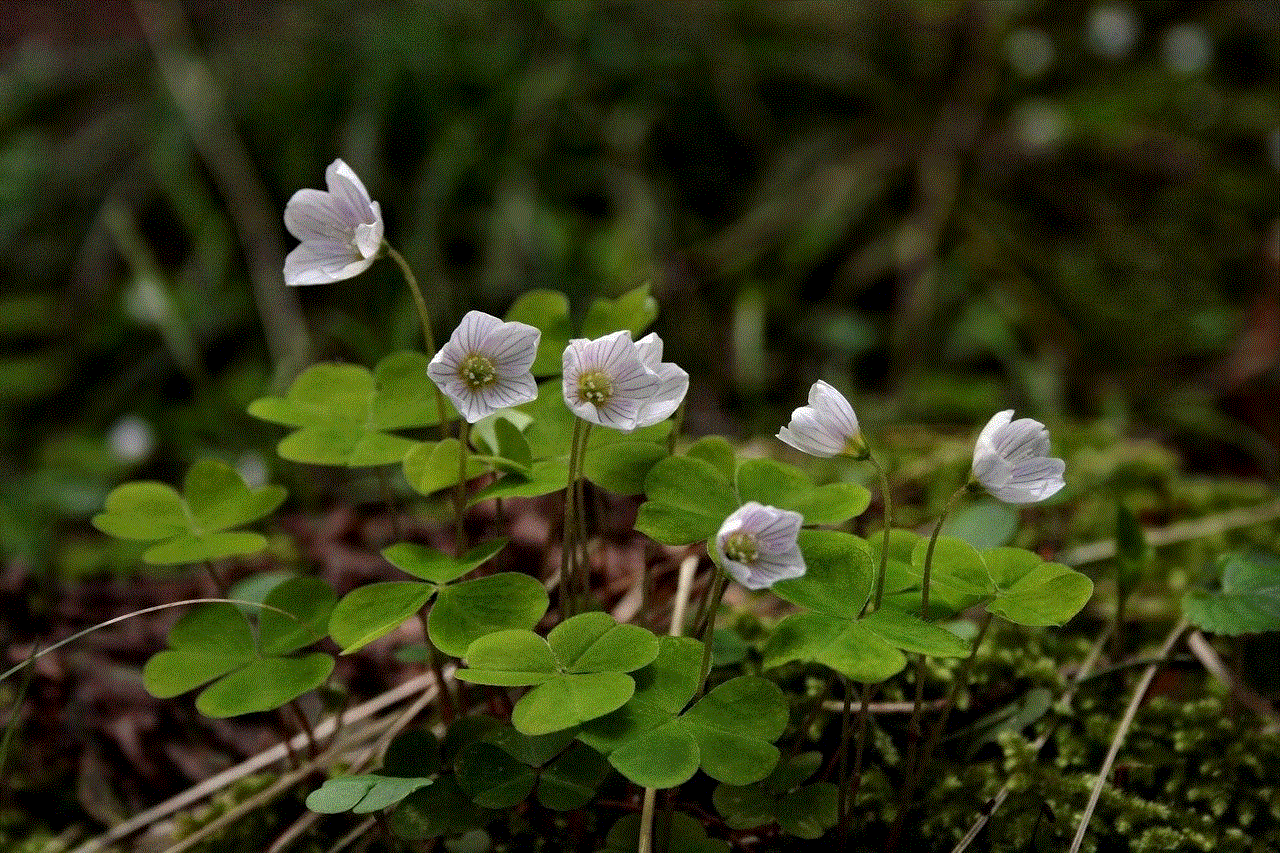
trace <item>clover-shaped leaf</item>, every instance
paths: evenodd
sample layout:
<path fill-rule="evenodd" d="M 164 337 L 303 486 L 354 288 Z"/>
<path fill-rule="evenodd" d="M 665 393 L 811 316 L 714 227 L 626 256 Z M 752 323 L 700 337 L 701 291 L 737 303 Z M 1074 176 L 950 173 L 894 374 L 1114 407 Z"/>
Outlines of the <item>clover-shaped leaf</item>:
<path fill-rule="evenodd" d="M 775 766 L 779 753 L 772 743 L 781 733 L 787 721 L 787 703 L 779 688 L 767 679 L 743 675 L 718 686 L 687 710 L 683 709 L 697 690 L 703 644 L 690 638 L 663 637 L 656 661 L 636 674 L 637 689 L 634 696 L 618 711 L 586 724 L 577 737 L 609 757 L 609 762 L 630 780 L 645 787 L 664 788 L 684 783 L 701 767 L 711 778 L 734 784 L 748 784 L 765 777 Z"/>
<path fill-rule="evenodd" d="M 495 413 L 472 425 L 470 432 L 472 446 L 476 451 L 489 458 L 497 469 L 527 476 L 532 462 L 532 451 L 523 432 L 532 419 L 515 409 L 506 409 Z"/>
<path fill-rule="evenodd" d="M 658 308 L 656 300 L 651 296 L 649 283 L 645 283 L 612 299 L 598 298 L 589 306 L 582 327 L 582 336 L 593 339 L 620 330 L 629 330 L 634 338 L 638 336 L 657 318 Z"/>
<path fill-rule="evenodd" d="M 521 762 L 499 747 L 486 741 L 470 745 L 460 753 L 455 764 L 456 777 L 460 788 L 478 805 L 487 808 L 500 809 L 511 808 L 525 800 L 532 792 L 537 780 L 537 770 Z"/>
<path fill-rule="evenodd" d="M 311 811 L 323 814 L 333 814 L 350 811 L 356 814 L 365 814 L 385 809 L 397 804 L 415 791 L 430 785 L 432 780 L 428 778 L 403 778 L 373 774 L 334 777 L 328 780 L 318 789 L 310 793 L 306 799 L 306 805 Z"/>
<path fill-rule="evenodd" d="M 525 736 L 507 725 L 492 731 L 481 741 L 470 744 L 459 752 L 454 764 L 458 784 L 479 805 L 489 808 L 510 808 L 526 799 L 536 788 L 539 802 L 552 810 L 565 811 L 580 808 L 588 802 L 610 771 L 607 761 L 597 752 L 584 744 L 574 743 L 576 731 L 572 729 L 541 736 Z"/>
<path fill-rule="evenodd" d="M 532 374 L 540 377 L 560 374 L 562 367 L 562 354 L 572 336 L 568 298 L 561 292 L 543 289 L 536 289 L 524 292 L 508 310 L 504 320 L 525 323 L 539 329 L 541 334 L 536 357 L 531 369 Z"/>
<path fill-rule="evenodd" d="M 430 495 L 457 484 L 460 474 L 465 472 L 465 479 L 469 480 L 486 472 L 486 460 L 469 453 L 466 462 L 466 468 L 463 472 L 459 440 L 451 437 L 436 441 L 412 443 L 394 461 L 402 461 L 402 469 L 406 480 L 419 494 Z"/>
<path fill-rule="evenodd" d="M 451 769 L 460 750 L 478 740 L 499 723 L 491 717 L 467 716 L 456 719 L 449 727 L 442 743 L 428 730 L 411 730 L 396 737 L 389 746 L 380 775 L 404 779 L 426 778 L 432 780 L 429 788 L 415 790 L 403 798 L 391 813 L 387 824 L 398 837 L 410 840 L 419 840 L 441 835 L 461 833 L 485 825 L 495 814 L 477 806 L 459 787 Z"/>
<path fill-rule="evenodd" d="M 929 594 L 930 616 L 957 613 L 994 594 L 995 586 L 990 577 L 983 556 L 974 546 L 958 537 L 938 536 L 931 564 Z M 908 531 L 892 530 L 885 588 L 885 603 L 902 611 L 917 613 L 921 610 L 921 589 L 928 546 L 928 537 L 920 537 Z M 870 541 L 875 559 L 879 558 L 880 536 L 871 536 Z"/>
<path fill-rule="evenodd" d="M 900 650 L 937 657 L 961 657 L 969 653 L 969 647 L 961 637 L 945 628 L 926 622 L 917 617 L 886 607 L 872 613 L 860 620 L 861 625 L 871 630 Z"/>
<path fill-rule="evenodd" d="M 495 813 L 476 805 L 460 787 L 452 775 L 436 777 L 430 787 L 418 790 L 403 799 L 391 813 L 388 819 L 388 826 L 397 837 L 411 841 L 417 841 L 447 835 L 459 834 L 485 825 L 495 817 Z"/>
<path fill-rule="evenodd" d="M 769 669 L 795 660 L 821 664 L 853 680 L 865 683 L 877 683 L 895 675 L 905 667 L 906 657 L 886 639 L 857 620 L 832 616 L 816 612 L 802 612 L 785 617 L 773 630 L 763 648 L 763 667 Z"/>
<path fill-rule="evenodd" d="M 584 458 L 583 475 L 590 481 L 613 493 L 628 495 L 638 494 L 643 491 L 647 475 L 658 461 L 668 456 L 667 448 L 656 442 L 616 442 L 589 449 Z"/>
<path fill-rule="evenodd" d="M 1019 520 L 1018 512 L 1009 505 L 991 498 L 985 498 L 964 506 L 946 517 L 941 534 L 964 540 L 980 550 L 1007 545 L 1016 533 Z"/>
<path fill-rule="evenodd" d="M 955 634 L 888 607 L 862 618 L 858 618 L 872 586 L 871 550 L 866 541 L 846 533 L 827 530 L 803 530 L 798 540 L 808 568 L 806 575 L 775 584 L 774 590 L 780 597 L 810 610 L 785 617 L 774 629 L 763 648 L 765 669 L 796 661 L 819 663 L 859 682 L 872 683 L 893 676 L 905 666 L 904 650 L 939 656 L 962 656 L 968 648 Z"/>
<path fill-rule="evenodd" d="M 658 653 L 658 641 L 651 632 L 636 626 L 618 623 L 607 614 L 594 612 L 576 615 L 554 627 L 545 640 L 529 630 L 498 631 L 475 640 L 466 651 L 467 668 L 456 671 L 459 680 L 499 686 L 527 685 L 534 687 L 516 703 L 511 721 L 523 735 L 540 735 L 559 731 L 614 711 L 628 701 L 634 690 L 634 680 L 627 674 L 652 662 Z"/>
<path fill-rule="evenodd" d="M 426 373 L 428 358 L 419 352 L 405 351 L 386 356 L 371 372 L 362 366 L 342 364 L 319 364 L 306 369 L 293 383 L 285 397 L 267 397 L 254 401 L 247 411 L 257 418 L 296 429 L 277 445 L 281 458 L 304 463 L 353 467 L 375 466 L 400 462 L 416 442 L 390 431 L 434 425 L 440 421 L 433 386 Z M 445 401 L 446 411 L 451 418 L 454 412 Z"/>
<path fill-rule="evenodd" d="M 746 786 L 718 785 L 713 794 L 713 803 L 732 829 L 748 829 L 777 822 L 788 834 L 807 839 L 818 839 L 838 820 L 838 787 L 826 781 L 803 785 L 822 765 L 823 757 L 820 752 L 805 752 L 782 761 L 766 780 Z"/>
<path fill-rule="evenodd" d="M 1193 624 L 1207 631 L 1231 635 L 1280 630 L 1280 557 L 1255 549 L 1223 555 L 1216 563 L 1221 575 L 1221 589 L 1217 591 L 1191 590 L 1183 599 L 1184 610 Z"/>
<path fill-rule="evenodd" d="M 424 581 L 394 581 L 370 584 L 353 589 L 334 609 L 328 625 L 330 635 L 341 647 L 346 655 L 383 636 L 417 614 L 434 597 L 435 601 L 428 619 L 428 635 L 437 648 L 457 658 L 464 654 L 471 642 L 491 632 L 515 628 L 533 628 L 545 613 L 550 601 L 542 583 L 523 573 L 505 572 L 462 582 L 456 580 L 492 558 L 505 546 L 506 539 L 478 544 L 459 559 L 420 545 L 401 543 L 384 548 L 383 554 L 394 566 Z"/>
<path fill-rule="evenodd" d="M 553 493 L 564 489 L 568 483 L 569 466 L 567 457 L 532 461 L 527 474 L 510 473 L 473 493 L 469 500 L 469 506 L 491 498 L 536 497 Z"/>
<path fill-rule="evenodd" d="M 752 459 L 741 462 L 736 471 L 736 485 L 741 503 L 752 501 L 802 513 L 805 525 L 839 525 L 864 512 L 870 504 L 870 491 L 858 484 L 841 482 L 815 487 L 811 479 L 799 469 L 770 459 Z"/>
<path fill-rule="evenodd" d="M 645 481 L 646 502 L 639 509 L 636 528 L 662 544 L 687 545 L 713 536 L 726 518 L 745 502 L 753 501 L 801 513 L 807 525 L 838 525 L 864 511 L 869 504 L 870 492 L 859 484 L 837 483 L 816 487 L 808 476 L 796 468 L 766 459 L 746 460 L 735 468 L 732 450 L 722 439 L 717 441 L 703 440 L 692 446 L 686 456 L 665 458 L 653 465 Z"/>
<path fill-rule="evenodd" d="M 508 466 L 500 479 L 471 496 L 470 503 L 497 497 L 535 497 L 565 489 L 568 479 L 568 458 L 576 422 L 581 423 L 564 404 L 561 381 L 557 379 L 540 384 L 537 398 L 513 411 L 531 419 L 522 436 L 530 451 L 530 461 L 525 471 Z M 639 493 L 649 471 L 658 460 L 666 456 L 666 438 L 672 427 L 669 420 L 628 433 L 605 429 L 591 429 L 584 459 L 584 477 L 597 485 L 620 494 Z"/>
<path fill-rule="evenodd" d="M 107 496 L 104 510 L 91 520 L 99 530 L 121 539 L 156 542 L 142 556 L 146 562 L 159 565 L 199 562 L 255 553 L 265 547 L 267 541 L 260 534 L 228 529 L 259 520 L 278 507 L 287 493 L 281 487 L 269 485 L 252 491 L 233 468 L 220 461 L 205 459 L 195 463 L 187 472 L 182 495 L 166 484 L 146 481 L 127 483 L 116 488 Z"/>
<path fill-rule="evenodd" d="M 410 575 L 440 585 L 451 583 L 495 557 L 507 544 L 508 539 L 501 538 L 476 544 L 460 558 L 433 548 L 413 543 L 398 543 L 383 549 L 382 554 L 393 566 Z"/>
<path fill-rule="evenodd" d="M 671 813 L 667 837 L 667 853 L 728 853 L 730 847 L 726 841 L 708 838 L 701 822 L 680 812 Z M 618 820 L 610 830 L 606 838 L 606 846 L 597 853 L 634 853 L 638 848 L 642 817 L 638 814 L 629 814 Z"/>
<path fill-rule="evenodd" d="M 828 530 L 801 530 L 797 540 L 805 559 L 806 571 L 804 575 L 776 583 L 773 589 L 777 595 L 796 605 L 843 618 L 855 617 L 869 597 L 873 582 L 873 573 L 870 550 L 865 540 L 844 532 Z"/>
<path fill-rule="evenodd" d="M 711 435 L 699 439 L 689 446 L 685 453 L 687 457 L 700 459 L 710 463 L 722 473 L 726 481 L 733 481 L 737 463 L 735 450 L 730 442 L 721 436 Z"/>
<path fill-rule="evenodd" d="M 1062 625 L 1082 609 L 1092 595 L 1093 583 L 1087 576 L 1064 565 L 1043 561 L 1034 553 L 1014 548 L 996 548 L 985 552 L 983 558 L 995 590 L 995 597 L 986 606 L 989 611 L 1017 624 L 1032 626 Z"/>
<path fill-rule="evenodd" d="M 636 529 L 658 542 L 669 545 L 686 545 L 706 539 L 715 534 L 721 525 L 740 505 L 733 487 L 720 468 L 700 458 L 673 456 L 657 462 L 650 471 L 645 482 L 646 501 L 638 511 Z"/>
<path fill-rule="evenodd" d="M 333 668 L 333 658 L 317 651 L 301 657 L 284 657 L 324 636 L 323 628 L 334 605 L 335 595 L 325 583 L 312 578 L 293 578 L 282 583 L 265 598 L 266 607 L 285 611 L 286 615 L 264 608 L 256 640 L 247 618 L 233 605 L 225 603 L 203 605 L 183 617 L 168 634 L 170 649 L 153 655 L 144 669 L 144 685 L 156 698 L 170 698 L 212 681 L 197 698 L 197 709 L 208 717 L 228 717 L 277 708 L 325 682 Z"/>

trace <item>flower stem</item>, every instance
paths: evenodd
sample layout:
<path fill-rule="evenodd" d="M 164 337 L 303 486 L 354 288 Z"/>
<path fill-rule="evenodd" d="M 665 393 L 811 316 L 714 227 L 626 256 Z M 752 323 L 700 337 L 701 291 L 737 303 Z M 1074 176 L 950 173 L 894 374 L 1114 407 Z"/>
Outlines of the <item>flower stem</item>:
<path fill-rule="evenodd" d="M 917 781 L 917 755 L 920 738 L 920 721 L 925 675 L 925 654 L 919 654 L 916 658 L 916 680 L 912 713 L 908 727 L 908 750 L 900 804 L 885 849 L 891 853 L 896 850 Z M 937 520 L 927 546 L 922 574 L 920 618 L 927 621 L 929 601 L 931 566 L 937 540 L 946 517 L 960 498 L 969 488 L 967 483 L 959 488 L 948 500 Z"/>
<path fill-rule="evenodd" d="M 848 790 L 847 801 L 849 809 L 845 814 L 845 819 L 847 823 L 855 804 L 860 787 L 864 759 L 867 729 L 868 729 L 870 697 L 879 684 L 863 684 L 862 694 L 857 726 L 855 758 L 850 780 L 846 786 Z M 842 832 L 847 831 L 842 824 Z M 857 823 L 861 826 L 861 817 Z"/>
<path fill-rule="evenodd" d="M 964 661 L 952 684 L 942 708 L 941 714 L 931 732 L 930 737 L 920 757 L 918 775 L 922 774 L 929 765 L 932 753 L 945 731 L 949 715 L 955 704 L 961 689 L 967 688 L 978 649 L 985 638 L 993 620 L 993 613 L 986 612 L 979 623 L 979 628 L 969 654 Z"/>
<path fill-rule="evenodd" d="M 318 744 L 312 727 L 305 713 L 296 699 L 289 702 L 287 706 L 293 714 L 297 721 L 299 726 L 304 733 L 308 744 L 308 751 L 310 758 L 315 759 L 318 754 Z"/>
<path fill-rule="evenodd" d="M 853 693 L 850 681 L 842 677 L 842 684 L 844 692 L 841 717 L 841 741 L 838 780 L 838 800 L 837 809 L 839 832 L 839 839 L 838 850 L 847 850 L 848 836 L 848 748 L 850 736 L 851 708 Z"/>
<path fill-rule="evenodd" d="M 875 582 L 873 601 L 873 609 L 878 611 L 881 607 L 887 567 L 887 557 L 889 549 L 890 535 L 893 523 L 893 513 L 892 498 L 888 479 L 885 470 L 873 456 L 868 455 L 868 459 L 876 471 L 879 479 L 883 508 L 883 538 L 879 566 Z"/>
<path fill-rule="evenodd" d="M 667 441 L 667 447 L 668 455 L 674 455 L 678 437 L 682 428 L 685 412 L 685 402 L 683 399 L 678 406 L 674 415 L 673 420 Z"/>
<path fill-rule="evenodd" d="M 644 788 L 640 827 L 640 832 L 638 840 L 637 853 L 653 853 L 653 828 L 656 799 L 656 788 Z"/>
<path fill-rule="evenodd" d="M 205 571 L 213 583 L 217 595 L 222 598 L 227 598 L 229 593 L 229 585 L 227 581 L 215 566 L 212 560 L 205 560 L 204 565 Z"/>
<path fill-rule="evenodd" d="M 459 475 L 453 491 L 453 499 L 455 515 L 455 544 L 456 554 L 460 559 L 467 549 L 467 540 L 465 526 L 465 519 L 467 492 L 466 487 L 469 450 L 468 445 L 469 441 L 470 423 L 463 417 L 459 422 Z"/>
<path fill-rule="evenodd" d="M 422 632 L 423 643 L 427 647 L 429 665 L 436 684 L 440 701 L 441 722 L 449 724 L 459 715 L 460 710 L 453 694 L 444 678 L 443 667 L 443 660 L 439 650 L 430 639 L 427 618 L 420 610 L 418 617 Z"/>
<path fill-rule="evenodd" d="M 575 493 L 575 473 L 577 465 L 577 450 L 582 430 L 583 421 L 575 416 L 573 433 L 571 439 L 568 477 L 566 485 L 563 518 L 559 588 L 561 619 L 567 619 L 574 614 L 574 594 L 573 565 L 576 548 Z"/>
<path fill-rule="evenodd" d="M 584 611 L 588 609 L 591 597 L 590 578 L 590 566 L 588 550 L 587 519 L 585 504 L 585 479 L 583 475 L 586 453 L 592 425 L 584 420 L 577 455 L 577 466 L 573 481 L 576 529 L 575 575 L 579 584 L 579 608 Z"/>
<path fill-rule="evenodd" d="M 932 560 L 938 538 L 944 522 L 947 516 L 959 499 L 970 489 L 967 483 L 958 489 L 948 500 L 937 520 L 927 546 L 922 575 L 920 618 L 928 621 L 928 610 L 930 587 L 930 579 Z"/>
<path fill-rule="evenodd" d="M 707 613 L 705 619 L 705 626 L 702 633 L 702 641 L 704 646 L 700 671 L 699 687 L 690 705 L 696 703 L 705 692 L 711 664 L 712 642 L 717 612 L 727 586 L 727 574 L 716 564 L 713 588 L 709 593 Z"/>
<path fill-rule="evenodd" d="M 431 322 L 426 303 L 416 278 L 405 258 L 384 239 L 382 249 L 398 266 L 404 279 L 411 289 L 421 326 L 426 355 L 429 359 L 436 353 L 436 347 Z M 432 381 L 431 385 L 436 404 L 441 432 L 443 436 L 448 419 L 443 396 Z"/>
<path fill-rule="evenodd" d="M 406 260 L 397 250 L 384 240 L 382 246 L 383 250 L 399 267 L 403 277 L 411 289 L 419 317 L 426 349 L 428 356 L 434 355 L 436 350 L 431 323 L 426 303 L 416 278 Z"/>

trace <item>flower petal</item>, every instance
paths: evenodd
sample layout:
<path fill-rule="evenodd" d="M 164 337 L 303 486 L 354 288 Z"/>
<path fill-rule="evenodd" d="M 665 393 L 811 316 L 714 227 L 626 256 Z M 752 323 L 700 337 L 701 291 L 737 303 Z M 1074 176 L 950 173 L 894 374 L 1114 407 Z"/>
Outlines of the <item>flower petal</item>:
<path fill-rule="evenodd" d="M 1022 418 L 1012 422 L 995 434 L 994 439 L 995 448 L 1003 458 L 1012 463 L 1035 456 L 1042 456 L 1048 452 L 1049 446 L 1048 432 L 1044 425 L 1038 421 L 1028 418 Z"/>
<path fill-rule="evenodd" d="M 657 372 L 663 355 L 663 343 L 660 337 L 655 333 L 651 333 L 634 342 L 636 354 L 643 364 L 651 370 Z"/>
<path fill-rule="evenodd" d="M 300 189 L 293 194 L 287 204 L 284 215 L 284 222 L 289 233 L 303 242 L 316 241 L 330 241 L 349 245 L 353 235 L 352 226 L 342 218 L 336 201 L 332 194 L 314 189 Z"/>
<path fill-rule="evenodd" d="M 687 393 L 689 382 L 688 373 L 674 363 L 660 363 L 655 371 L 659 381 L 658 390 L 642 409 L 637 419 L 637 427 L 645 427 L 661 422 L 671 416 L 679 407 Z"/>
<path fill-rule="evenodd" d="M 763 553 L 780 555 L 795 547 L 796 540 L 803 523 L 803 517 L 800 513 L 768 507 L 772 512 L 764 518 L 758 519 L 757 539 Z"/>
<path fill-rule="evenodd" d="M 779 431 L 778 437 L 792 446 L 804 452 L 821 457 L 833 457 L 844 448 L 844 439 L 835 435 L 820 421 L 813 407 L 804 406 L 793 411 L 791 423 Z"/>
<path fill-rule="evenodd" d="M 329 191 L 334 197 L 338 208 L 342 213 L 345 220 L 352 226 L 362 223 L 373 223 L 376 217 L 370 195 L 356 173 L 341 159 L 335 159 L 326 170 L 326 181 Z"/>
<path fill-rule="evenodd" d="M 529 402 L 537 397 L 537 386 L 530 374 L 526 371 L 524 374 L 508 377 L 501 377 L 492 385 L 479 390 L 486 404 L 492 412 Z"/>
<path fill-rule="evenodd" d="M 499 375 L 506 376 L 528 373 L 536 357 L 541 331 L 533 326 L 518 322 L 504 322 L 490 331 L 481 345 L 481 350 L 492 360 Z"/>
<path fill-rule="evenodd" d="M 846 440 L 860 436 L 859 425 L 855 414 L 847 399 L 836 389 L 825 381 L 819 380 L 810 388 L 809 403 L 814 410 L 819 420 L 827 426 L 830 432 Z"/>
<path fill-rule="evenodd" d="M 974 477 L 989 491 L 1002 487 L 1008 482 L 1012 472 L 1011 466 L 995 452 L 979 448 L 975 452 L 971 470 Z"/>
<path fill-rule="evenodd" d="M 487 336 L 503 323 L 500 319 L 484 312 L 473 310 L 467 313 L 453 333 L 447 345 L 456 348 L 460 354 L 461 359 L 473 353 L 484 353 L 482 345 Z"/>
<path fill-rule="evenodd" d="M 361 223 L 355 227 L 352 241 L 358 252 L 365 258 L 375 257 L 381 249 L 383 237 L 383 225 L 379 214 L 375 222 L 369 224 Z M 376 213 L 378 210 L 378 203 L 373 201 L 373 207 Z"/>
<path fill-rule="evenodd" d="M 751 568 L 751 579 L 754 585 L 747 587 L 753 589 L 768 588 L 780 581 L 805 575 L 807 568 L 800 550 L 793 546 L 793 548 L 777 556 L 770 555 L 761 557 Z"/>
<path fill-rule="evenodd" d="M 983 428 L 976 441 L 976 446 L 994 450 L 994 444 L 996 433 L 1011 421 L 1015 410 L 1009 409 L 996 413 Z"/>
<path fill-rule="evenodd" d="M 286 258 L 283 272 L 286 285 L 324 284 L 347 279 L 359 274 L 372 265 L 373 259 L 360 259 L 351 249 L 329 242 L 304 242 L 292 250 Z"/>

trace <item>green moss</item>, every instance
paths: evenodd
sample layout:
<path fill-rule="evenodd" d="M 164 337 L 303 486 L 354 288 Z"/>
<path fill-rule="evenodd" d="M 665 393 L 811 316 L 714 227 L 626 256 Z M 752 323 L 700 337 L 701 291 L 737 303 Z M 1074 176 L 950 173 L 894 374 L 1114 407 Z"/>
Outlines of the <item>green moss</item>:
<path fill-rule="evenodd" d="M 1140 710 L 1090 824 L 1083 850 L 1143 853 L 1259 853 L 1280 848 L 1280 735 L 1260 733 L 1256 719 L 1246 714 L 1231 716 L 1216 697 L 1179 700 L 1159 695 Z M 918 849 L 948 849 L 965 833 L 987 801 L 1011 778 L 1014 790 L 971 849 L 998 851 L 1064 848 L 1070 842 L 1117 723 L 1119 696 L 1133 688 L 1118 672 L 1082 686 L 1070 713 L 1050 716 L 1025 731 L 1006 731 L 966 763 L 962 737 L 949 753 L 945 769 L 922 795 L 923 804 L 909 833 Z M 1020 650 L 1020 632 L 1010 632 L 977 661 L 978 685 L 1006 684 L 1024 692 L 1034 686 L 1063 687 L 1052 661 L 1079 659 L 1084 642 L 1047 634 L 1031 636 Z M 1050 721 L 1057 726 L 1047 746 L 1036 756 L 1029 744 Z M 960 717 L 952 729 L 959 730 L 970 720 Z M 1196 688 L 1201 676 L 1196 672 L 1187 688 Z M 858 798 L 869 808 L 877 807 L 867 796 Z"/>

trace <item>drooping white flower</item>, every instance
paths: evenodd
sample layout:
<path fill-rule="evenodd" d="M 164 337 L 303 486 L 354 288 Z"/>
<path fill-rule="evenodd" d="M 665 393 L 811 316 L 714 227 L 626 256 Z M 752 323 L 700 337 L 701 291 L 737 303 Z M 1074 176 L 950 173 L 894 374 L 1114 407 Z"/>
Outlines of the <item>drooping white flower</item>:
<path fill-rule="evenodd" d="M 724 568 L 742 585 L 753 590 L 768 588 L 779 581 L 802 576 L 806 570 L 805 561 L 796 541 L 804 518 L 799 513 L 764 505 L 753 501 L 743 505 L 725 520 L 715 538 L 715 550 Z"/>
<path fill-rule="evenodd" d="M 531 372 L 541 334 L 535 327 L 519 322 L 505 322 L 484 312 L 469 311 L 447 343 L 432 357 L 427 370 L 429 376 L 470 424 L 498 410 L 529 402 L 537 397 L 537 387 Z"/>
<path fill-rule="evenodd" d="M 660 384 L 656 393 L 642 408 L 637 417 L 636 427 L 640 428 L 656 424 L 670 417 L 680 405 L 688 391 L 689 379 L 687 372 L 674 363 L 661 361 L 663 353 L 663 342 L 656 333 L 650 333 L 634 343 L 637 354 L 645 367 L 657 375 Z"/>
<path fill-rule="evenodd" d="M 808 397 L 809 404 L 793 411 L 790 423 L 777 433 L 777 438 L 800 451 L 819 457 L 832 457 L 841 454 L 863 459 L 867 454 L 867 448 L 861 436 L 857 418 L 847 399 L 837 389 L 820 379 L 812 385 Z"/>
<path fill-rule="evenodd" d="M 383 222 L 379 204 L 372 200 L 359 178 L 343 160 L 337 159 L 326 168 L 327 191 L 301 189 L 294 193 L 286 207 L 283 220 L 289 232 L 302 242 L 285 259 L 284 278 L 287 285 L 323 284 L 350 278 L 366 270 L 376 259 L 383 240 Z"/>
<path fill-rule="evenodd" d="M 1062 459 L 1050 457 L 1050 437 L 1044 424 L 1029 418 L 1012 420 L 1014 410 L 1005 410 L 994 415 L 981 432 L 975 445 L 972 467 L 972 477 L 993 496 L 1006 503 L 1023 504 L 1039 502 L 1058 492 L 1064 486 L 1063 473 L 1066 465 Z"/>
<path fill-rule="evenodd" d="M 623 330 L 593 340 L 571 339 L 563 354 L 563 393 L 566 404 L 574 414 L 591 423 L 629 432 L 637 428 L 640 417 L 662 387 L 662 380 L 642 360 L 629 331 Z"/>

